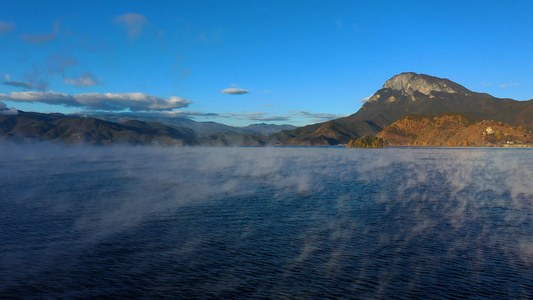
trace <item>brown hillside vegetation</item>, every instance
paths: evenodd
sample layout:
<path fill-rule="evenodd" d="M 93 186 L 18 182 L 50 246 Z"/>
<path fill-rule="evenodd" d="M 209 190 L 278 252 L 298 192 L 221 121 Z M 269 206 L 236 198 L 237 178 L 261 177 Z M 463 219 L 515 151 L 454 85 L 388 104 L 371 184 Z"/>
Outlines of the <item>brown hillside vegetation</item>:
<path fill-rule="evenodd" d="M 488 120 L 477 122 L 458 114 L 451 114 L 433 116 L 428 116 L 410 115 L 399 120 L 389 126 L 377 135 L 377 137 L 384 138 L 389 146 L 501 146 L 533 144 L 533 134 L 520 126 L 515 127 L 499 122 Z"/>

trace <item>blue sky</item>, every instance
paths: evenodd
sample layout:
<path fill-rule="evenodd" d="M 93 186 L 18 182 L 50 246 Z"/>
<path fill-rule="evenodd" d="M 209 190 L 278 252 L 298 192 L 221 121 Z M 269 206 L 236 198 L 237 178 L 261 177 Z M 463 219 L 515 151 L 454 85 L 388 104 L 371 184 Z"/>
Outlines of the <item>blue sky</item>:
<path fill-rule="evenodd" d="M 355 113 L 364 104 L 361 100 L 372 95 L 386 80 L 399 73 L 409 71 L 447 78 L 475 91 L 518 100 L 533 99 L 533 1 L 180 1 L 48 1 L 0 0 L 0 99 L 5 106 L 27 111 L 53 112 L 106 111 L 112 112 L 131 111 L 142 114 L 192 118 L 198 121 L 213 121 L 239 126 L 263 122 L 277 124 L 306 125 Z"/>

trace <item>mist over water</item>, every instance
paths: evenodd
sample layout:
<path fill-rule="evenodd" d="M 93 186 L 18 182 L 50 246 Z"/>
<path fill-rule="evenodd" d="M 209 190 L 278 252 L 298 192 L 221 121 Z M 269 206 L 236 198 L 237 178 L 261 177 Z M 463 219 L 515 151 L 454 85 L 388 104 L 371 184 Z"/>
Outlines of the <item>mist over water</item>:
<path fill-rule="evenodd" d="M 337 147 L 253 148 L 69 147 L 49 145 L 18 145 L 0 144 L 0 294 L 7 297 L 62 298 L 82 297 L 153 298 L 395 298 L 533 298 L 533 153 L 533 149 L 423 148 L 349 149 Z"/>

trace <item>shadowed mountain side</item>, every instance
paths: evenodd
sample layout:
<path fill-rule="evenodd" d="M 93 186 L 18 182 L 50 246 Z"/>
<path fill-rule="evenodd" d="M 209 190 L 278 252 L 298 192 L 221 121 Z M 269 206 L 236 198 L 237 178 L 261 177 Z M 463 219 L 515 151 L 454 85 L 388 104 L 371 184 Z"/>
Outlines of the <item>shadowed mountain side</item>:
<path fill-rule="evenodd" d="M 294 130 L 285 130 L 270 136 L 270 143 L 274 145 L 332 145 L 348 143 L 350 139 L 358 137 L 356 132 L 357 128 L 345 126 L 346 125 L 333 121 L 329 121 L 322 123 L 314 124 L 298 128 Z"/>
<path fill-rule="evenodd" d="M 262 146 L 268 144 L 268 137 L 264 135 L 253 133 L 223 132 L 199 136 L 191 129 L 174 125 L 168 126 L 155 122 L 147 122 L 136 120 L 128 120 L 121 123 L 112 122 L 90 117 L 68 116 L 60 114 L 48 114 L 19 111 L 18 115 L 0 115 L 0 137 L 17 141 L 38 141 L 43 140 L 73 145 L 82 144 L 107 145 L 112 144 L 153 145 L 196 145 L 219 146 Z"/>
<path fill-rule="evenodd" d="M 500 121 L 515 126 L 522 126 L 528 129 L 533 129 L 533 100 L 523 101 L 496 98 L 488 94 L 473 92 L 460 85 L 449 80 L 421 74 L 411 73 L 403 73 L 393 77 L 365 103 L 359 111 L 349 116 L 322 123 L 307 126 L 288 131 L 283 131 L 274 135 L 279 144 L 298 144 L 302 145 L 343 144 L 354 138 L 376 134 L 394 122 L 410 114 L 416 114 L 425 116 L 441 114 L 451 112 L 457 112 L 467 117 L 477 120 L 484 120 L 488 119 Z"/>
<path fill-rule="evenodd" d="M 224 133 L 217 133 L 205 136 L 200 137 L 196 140 L 200 145 L 211 146 L 264 146 L 269 144 L 269 138 L 265 135 L 253 133 L 222 132 Z"/>
<path fill-rule="evenodd" d="M 19 111 L 18 115 L 0 115 L 0 135 L 6 138 L 22 140 L 41 140 L 58 141 L 67 144 L 91 144 L 102 145 L 115 143 L 138 144 L 179 145 L 192 145 L 196 144 L 194 131 L 186 128 L 179 128 L 166 126 L 156 123 L 148 123 L 140 121 L 128 121 L 122 124 L 115 123 L 93 118 L 76 117 L 59 114 L 47 114 Z"/>
<path fill-rule="evenodd" d="M 385 139 L 389 146 L 475 146 L 508 145 L 528 144 L 533 143 L 533 134 L 522 127 L 514 127 L 502 122 L 497 122 L 490 120 L 481 121 L 477 122 L 469 118 L 456 113 L 449 113 L 436 116 L 431 116 L 409 115 L 395 122 L 379 133 L 376 137 Z"/>

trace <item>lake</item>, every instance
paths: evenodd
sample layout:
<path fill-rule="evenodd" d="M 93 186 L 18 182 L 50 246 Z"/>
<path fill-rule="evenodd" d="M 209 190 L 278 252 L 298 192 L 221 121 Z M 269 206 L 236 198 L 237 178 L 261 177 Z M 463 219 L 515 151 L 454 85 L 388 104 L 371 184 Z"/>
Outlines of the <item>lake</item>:
<path fill-rule="evenodd" d="M 0 147 L 0 293 L 3 297 L 46 299 L 71 298 L 219 298 L 322 299 L 326 298 L 397 299 L 425 298 L 516 299 L 533 298 L 533 149 L 459 148 L 414 148 L 348 149 L 340 147 L 217 148 L 201 147 L 66 147 L 44 144 L 18 145 L 2 143 Z"/>

